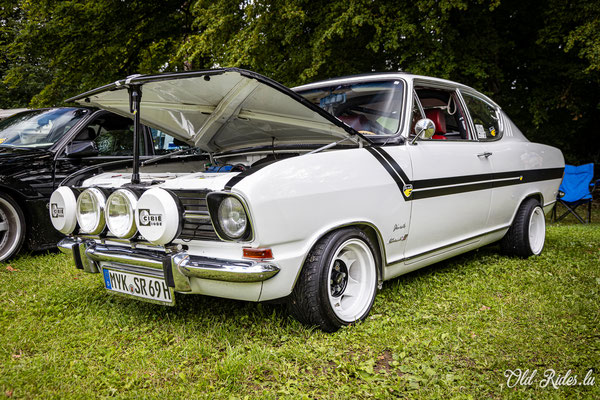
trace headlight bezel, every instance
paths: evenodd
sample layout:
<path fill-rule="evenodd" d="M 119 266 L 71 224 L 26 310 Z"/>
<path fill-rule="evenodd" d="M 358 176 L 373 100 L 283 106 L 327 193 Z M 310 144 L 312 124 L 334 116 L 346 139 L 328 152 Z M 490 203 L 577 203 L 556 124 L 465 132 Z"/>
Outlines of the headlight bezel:
<path fill-rule="evenodd" d="M 84 234 L 95 235 L 101 234 L 106 228 L 105 214 L 106 200 L 106 194 L 98 188 L 94 187 L 90 187 L 82 191 L 77 198 L 76 213 L 77 222 L 79 227 L 79 231 Z M 98 213 L 98 216 L 95 221 L 93 226 L 88 229 L 82 221 L 83 217 L 81 215 L 80 209 L 83 197 L 88 192 L 96 202 L 96 209 Z"/>
<path fill-rule="evenodd" d="M 225 192 L 210 192 L 206 198 L 211 222 L 216 233 L 219 238 L 224 241 L 239 242 L 251 242 L 254 238 L 254 232 L 252 219 L 245 200 L 241 197 L 233 193 Z M 233 237 L 228 234 L 222 226 L 219 216 L 219 211 L 221 204 L 228 198 L 232 198 L 238 201 L 241 205 L 244 211 L 246 218 L 246 226 L 244 232 L 238 237 Z"/>
<path fill-rule="evenodd" d="M 139 232 L 135 218 L 135 214 L 137 209 L 137 204 L 139 197 L 137 193 L 129 189 L 120 188 L 116 190 L 106 199 L 105 214 L 106 225 L 109 231 L 118 238 L 125 239 L 129 239 L 135 236 Z M 129 215 L 130 221 L 126 232 L 118 233 L 113 225 L 110 214 L 111 202 L 113 198 L 121 195 L 124 197 L 128 206 L 127 213 Z"/>

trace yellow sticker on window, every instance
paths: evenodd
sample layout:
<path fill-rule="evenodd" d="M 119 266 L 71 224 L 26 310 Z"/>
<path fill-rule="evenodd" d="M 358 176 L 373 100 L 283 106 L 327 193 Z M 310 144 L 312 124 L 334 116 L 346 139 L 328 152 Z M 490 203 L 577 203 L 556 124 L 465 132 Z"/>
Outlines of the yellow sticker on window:
<path fill-rule="evenodd" d="M 0 144 L 4 143 L 7 139 L 5 138 L 0 138 Z"/>
<path fill-rule="evenodd" d="M 496 134 L 495 128 L 491 127 L 493 128 L 490 128 L 490 134 L 493 136 L 497 135 Z"/>

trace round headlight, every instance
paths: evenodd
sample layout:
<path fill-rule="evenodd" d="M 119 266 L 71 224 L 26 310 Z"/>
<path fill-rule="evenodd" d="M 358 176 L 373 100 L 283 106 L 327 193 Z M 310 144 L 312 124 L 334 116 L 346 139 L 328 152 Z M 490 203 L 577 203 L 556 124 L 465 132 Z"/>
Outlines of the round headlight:
<path fill-rule="evenodd" d="M 106 223 L 110 231 L 117 237 L 128 239 L 135 235 L 137 228 L 135 221 L 135 211 L 137 203 L 137 196 L 129 190 L 123 189 L 119 189 L 111 194 L 106 201 Z"/>
<path fill-rule="evenodd" d="M 232 239 L 238 239 L 242 237 L 246 231 L 248 220 L 245 210 L 241 202 L 236 197 L 225 197 L 221 202 L 218 209 L 218 218 L 219 224 L 223 232 Z"/>
<path fill-rule="evenodd" d="M 74 192 L 69 187 L 63 186 L 53 192 L 50 198 L 49 209 L 51 221 L 55 229 L 64 234 L 70 234 L 75 230 L 77 223 L 76 213 L 77 201 Z"/>
<path fill-rule="evenodd" d="M 101 233 L 105 226 L 104 212 L 106 199 L 102 191 L 96 188 L 88 188 L 80 194 L 77 200 L 77 221 L 82 232 L 95 235 Z"/>

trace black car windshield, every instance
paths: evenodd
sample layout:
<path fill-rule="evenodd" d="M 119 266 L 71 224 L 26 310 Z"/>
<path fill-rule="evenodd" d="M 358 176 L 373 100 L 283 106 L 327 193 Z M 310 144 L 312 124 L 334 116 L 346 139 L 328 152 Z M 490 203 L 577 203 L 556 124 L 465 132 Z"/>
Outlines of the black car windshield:
<path fill-rule="evenodd" d="M 48 148 L 58 141 L 72 127 L 85 115 L 91 110 L 75 108 L 55 108 L 57 109 L 34 110 L 20 113 L 0 122 L 0 146 L 9 147 L 32 148 Z"/>
<path fill-rule="evenodd" d="M 397 134 L 400 124 L 403 96 L 403 81 L 395 80 L 393 81 L 383 81 L 352 83 L 322 87 L 298 92 L 305 98 L 325 110 L 356 130 L 364 134 L 385 135 Z"/>

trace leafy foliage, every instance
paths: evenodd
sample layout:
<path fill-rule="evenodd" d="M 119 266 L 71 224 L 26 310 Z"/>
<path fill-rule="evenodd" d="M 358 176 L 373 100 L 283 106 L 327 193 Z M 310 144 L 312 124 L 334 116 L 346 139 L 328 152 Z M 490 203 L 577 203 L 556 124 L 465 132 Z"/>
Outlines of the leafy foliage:
<path fill-rule="evenodd" d="M 56 104 L 69 95 L 96 87 L 134 73 L 146 73 L 177 68 L 169 63 L 169 54 L 175 51 L 175 46 L 182 34 L 182 21 L 181 2 L 176 0 L 161 1 L 73 0 L 62 1 L 50 0 L 22 1 L 12 7 L 20 13 L 22 19 L 17 25 L 19 29 L 13 33 L 13 42 L 3 46 L 8 56 L 9 67 L 3 80 L 10 88 L 32 87 L 23 94 L 34 93 L 29 102 L 30 106 L 43 106 Z"/>
<path fill-rule="evenodd" d="M 0 106 L 57 104 L 66 97 L 135 73 L 236 66 L 254 70 L 290 86 L 330 77 L 375 71 L 406 71 L 456 80 L 482 90 L 502 105 L 530 139 L 560 147 L 570 163 L 600 161 L 600 135 L 595 134 L 600 121 L 600 9 L 598 2 L 589 0 L 524 2 L 516 0 L 418 0 L 411 2 L 384 0 L 311 1 L 303 0 L 169 0 L 165 1 L 71 0 L 2 0 L 0 11 L 0 51 L 7 56 L 0 64 L 3 82 Z"/>

